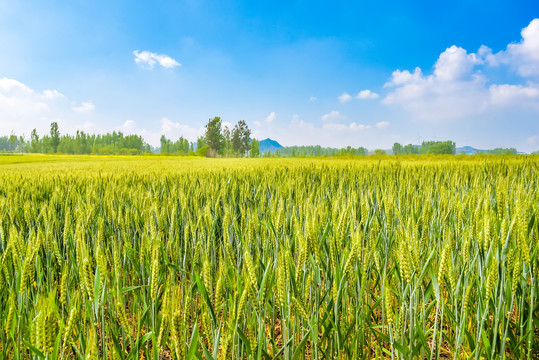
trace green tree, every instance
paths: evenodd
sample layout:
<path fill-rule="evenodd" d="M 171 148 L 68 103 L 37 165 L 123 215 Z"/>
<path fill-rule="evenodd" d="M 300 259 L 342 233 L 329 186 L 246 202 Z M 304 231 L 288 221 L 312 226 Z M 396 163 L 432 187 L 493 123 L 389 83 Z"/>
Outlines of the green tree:
<path fill-rule="evenodd" d="M 374 151 L 374 155 L 387 155 L 387 152 L 385 150 L 381 149 L 377 149 L 375 150 Z"/>
<path fill-rule="evenodd" d="M 232 132 L 232 142 L 234 151 L 241 156 L 245 156 L 250 148 L 250 138 L 251 132 L 244 120 L 240 120 L 235 126 Z"/>
<path fill-rule="evenodd" d="M 60 143 L 60 134 L 57 122 L 52 122 L 50 126 L 50 144 L 52 148 L 52 152 L 56 154 L 58 147 Z"/>
<path fill-rule="evenodd" d="M 392 148 L 394 156 L 395 155 L 399 155 L 403 154 L 403 146 L 399 143 L 395 142 Z"/>
<path fill-rule="evenodd" d="M 18 143 L 18 139 L 16 135 L 12 132 L 9 138 L 9 151 L 15 151 L 17 148 Z"/>
<path fill-rule="evenodd" d="M 222 133 L 221 134 L 222 121 L 220 117 L 215 117 L 209 120 L 205 127 L 206 127 L 206 131 L 204 135 L 205 143 L 211 148 L 220 153 L 223 148 L 224 140 Z"/>
<path fill-rule="evenodd" d="M 31 133 L 30 144 L 30 152 L 34 153 L 38 153 L 40 149 L 39 150 L 40 141 L 39 136 L 37 133 L 36 129 L 34 128 Z"/>
<path fill-rule="evenodd" d="M 419 150 L 421 154 L 447 154 L 454 155 L 456 152 L 456 146 L 454 142 L 450 141 L 424 141 L 421 146 Z"/>
<path fill-rule="evenodd" d="M 258 140 L 257 139 L 253 139 L 251 143 L 250 152 L 250 157 L 259 157 L 260 155 L 260 144 Z"/>

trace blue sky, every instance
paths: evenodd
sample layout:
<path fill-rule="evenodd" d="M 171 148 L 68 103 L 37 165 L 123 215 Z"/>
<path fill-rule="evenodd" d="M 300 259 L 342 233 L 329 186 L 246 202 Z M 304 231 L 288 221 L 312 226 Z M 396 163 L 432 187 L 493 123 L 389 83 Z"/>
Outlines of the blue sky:
<path fill-rule="evenodd" d="M 220 116 L 227 125 L 245 119 L 257 138 L 270 137 L 286 145 L 364 146 L 370 148 L 390 148 L 393 142 L 416 143 L 425 140 L 455 140 L 459 146 L 470 145 L 482 148 L 515 147 L 526 152 L 539 150 L 539 3 L 535 1 L 460 1 L 446 2 L 418 1 L 403 2 L 241 1 L 38 1 L 0 1 L 0 133 L 23 133 L 28 137 L 32 128 L 44 135 L 51 121 L 59 122 L 61 131 L 72 133 L 78 129 L 96 133 L 118 130 L 141 135 L 155 146 L 161 134 L 174 139 L 182 135 L 194 141 L 210 117 Z"/>

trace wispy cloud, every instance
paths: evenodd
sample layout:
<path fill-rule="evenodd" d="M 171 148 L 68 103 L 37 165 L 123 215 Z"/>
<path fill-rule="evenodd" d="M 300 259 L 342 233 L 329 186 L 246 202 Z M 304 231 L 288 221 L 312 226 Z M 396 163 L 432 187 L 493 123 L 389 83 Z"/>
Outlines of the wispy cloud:
<path fill-rule="evenodd" d="M 72 107 L 72 110 L 78 112 L 89 112 L 94 110 L 95 109 L 95 105 L 93 103 L 89 102 L 83 102 L 78 106 L 76 106 Z"/>
<path fill-rule="evenodd" d="M 379 97 L 380 96 L 376 93 L 371 91 L 371 90 L 366 89 L 361 91 L 360 91 L 357 96 L 358 99 L 375 99 Z"/>
<path fill-rule="evenodd" d="M 391 124 L 387 121 L 379 121 L 381 122 L 377 122 L 375 125 L 377 128 L 382 129 L 387 127 Z"/>
<path fill-rule="evenodd" d="M 266 118 L 266 122 L 270 123 L 274 121 L 276 117 L 276 113 L 275 112 L 271 112 Z"/>
<path fill-rule="evenodd" d="M 326 121 L 334 119 L 339 118 L 341 115 L 339 111 L 334 110 L 329 113 L 325 114 L 321 116 L 321 120 Z"/>
<path fill-rule="evenodd" d="M 176 67 L 181 65 L 179 62 L 167 55 L 161 54 L 153 53 L 149 51 L 142 51 L 134 50 L 133 53 L 135 57 L 134 62 L 141 66 L 146 68 L 153 69 L 156 64 L 168 69 L 172 69 Z"/>
<path fill-rule="evenodd" d="M 348 94 L 349 93 L 343 92 L 343 94 L 341 94 L 338 98 L 341 103 L 344 103 L 349 101 L 353 98 Z"/>

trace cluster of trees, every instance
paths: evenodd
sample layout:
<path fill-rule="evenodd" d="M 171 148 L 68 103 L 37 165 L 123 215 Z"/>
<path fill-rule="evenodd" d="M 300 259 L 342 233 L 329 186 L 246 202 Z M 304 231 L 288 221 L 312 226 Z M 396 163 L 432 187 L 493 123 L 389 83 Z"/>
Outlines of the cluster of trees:
<path fill-rule="evenodd" d="M 14 134 L 9 135 L 11 136 L 1 136 L 0 139 L 0 150 L 2 151 L 6 151 L 11 152 L 20 150 L 21 145 L 19 144 L 24 143 L 24 139 L 22 137 L 18 137 Z"/>
<path fill-rule="evenodd" d="M 486 154 L 495 155 L 513 155 L 517 154 L 517 152 L 516 148 L 499 148 L 501 147 L 490 150 L 488 150 L 487 149 Z"/>
<path fill-rule="evenodd" d="M 167 154 L 188 155 L 194 152 L 194 144 L 190 143 L 186 138 L 180 137 L 175 143 L 171 140 L 166 138 L 163 134 L 160 139 L 160 152 L 163 154 Z"/>
<path fill-rule="evenodd" d="M 452 141 L 423 141 L 421 146 L 410 144 L 404 146 L 399 143 L 394 143 L 392 149 L 394 155 L 417 154 L 445 154 L 456 155 L 456 144 Z"/>
<path fill-rule="evenodd" d="M 215 117 L 209 120 L 205 127 L 206 129 L 204 135 L 198 138 L 196 143 L 197 153 L 210 157 L 222 156 L 229 157 L 242 157 L 246 156 L 257 157 L 260 155 L 259 142 L 255 140 L 251 141 L 251 131 L 244 120 L 240 120 L 231 130 L 228 126 L 223 127 L 222 121 L 220 117 Z"/>
<path fill-rule="evenodd" d="M 83 131 L 77 131 L 76 135 L 60 134 L 59 128 L 57 123 L 53 122 L 50 127 L 50 131 L 47 135 L 40 137 L 37 133 L 36 129 L 32 130 L 29 140 L 25 140 L 22 136 L 18 137 L 13 134 L 8 137 L 0 137 L 0 150 L 33 153 L 47 153 L 52 154 L 59 153 L 70 154 L 133 155 L 142 154 L 151 151 L 151 147 L 145 142 L 141 136 L 135 135 L 125 135 L 120 132 L 115 132 L 97 135 L 93 134 L 88 134 Z"/>
<path fill-rule="evenodd" d="M 88 154 L 109 155 L 137 155 L 151 152 L 152 148 L 140 135 L 125 135 L 119 131 L 100 135 L 88 134 L 83 131 L 77 131 L 75 135 L 61 135 L 57 123 L 53 122 L 47 135 L 40 137 L 34 128 L 28 141 L 22 136 L 17 136 L 13 133 L 9 136 L 0 136 L 0 151 L 40 153 Z M 175 141 L 168 139 L 162 134 L 160 141 L 160 150 L 162 154 L 234 157 L 257 157 L 261 156 L 259 140 L 251 139 L 251 131 L 244 120 L 240 120 L 232 129 L 223 125 L 221 117 L 215 117 L 207 122 L 204 135 L 198 138 L 196 143 L 191 143 L 185 138 L 181 137 Z M 310 157 L 333 156 L 368 156 L 368 150 L 363 147 L 354 148 L 349 146 L 345 148 L 322 147 L 318 146 L 293 146 L 280 148 L 273 153 L 267 152 L 262 155 L 266 157 Z M 456 144 L 452 141 L 425 141 L 420 145 L 394 143 L 392 149 L 394 155 L 422 154 L 456 154 Z M 495 155 L 517 154 L 517 150 L 513 148 L 496 148 L 483 153 Z M 386 155 L 385 150 L 376 149 L 374 155 Z"/>
<path fill-rule="evenodd" d="M 284 147 L 279 149 L 275 152 L 275 156 L 280 157 L 280 156 L 289 157 L 305 157 L 336 156 L 365 156 L 368 154 L 368 150 L 363 147 L 354 148 L 349 146 L 345 148 L 340 148 L 322 147 L 318 145 L 314 146 L 296 146 Z M 265 154 L 265 156 L 269 156 L 269 154 Z"/>

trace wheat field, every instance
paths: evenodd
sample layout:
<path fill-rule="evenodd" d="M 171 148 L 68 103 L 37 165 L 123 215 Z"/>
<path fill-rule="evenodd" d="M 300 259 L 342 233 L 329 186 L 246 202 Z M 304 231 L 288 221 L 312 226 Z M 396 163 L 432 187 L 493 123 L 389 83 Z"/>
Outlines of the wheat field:
<path fill-rule="evenodd" d="M 539 357 L 538 250 L 539 212 L 538 156 L 372 157 L 357 159 L 208 159 L 159 157 L 5 156 L 0 158 L 0 357 L 4 359 L 294 359 L 530 359 Z"/>

